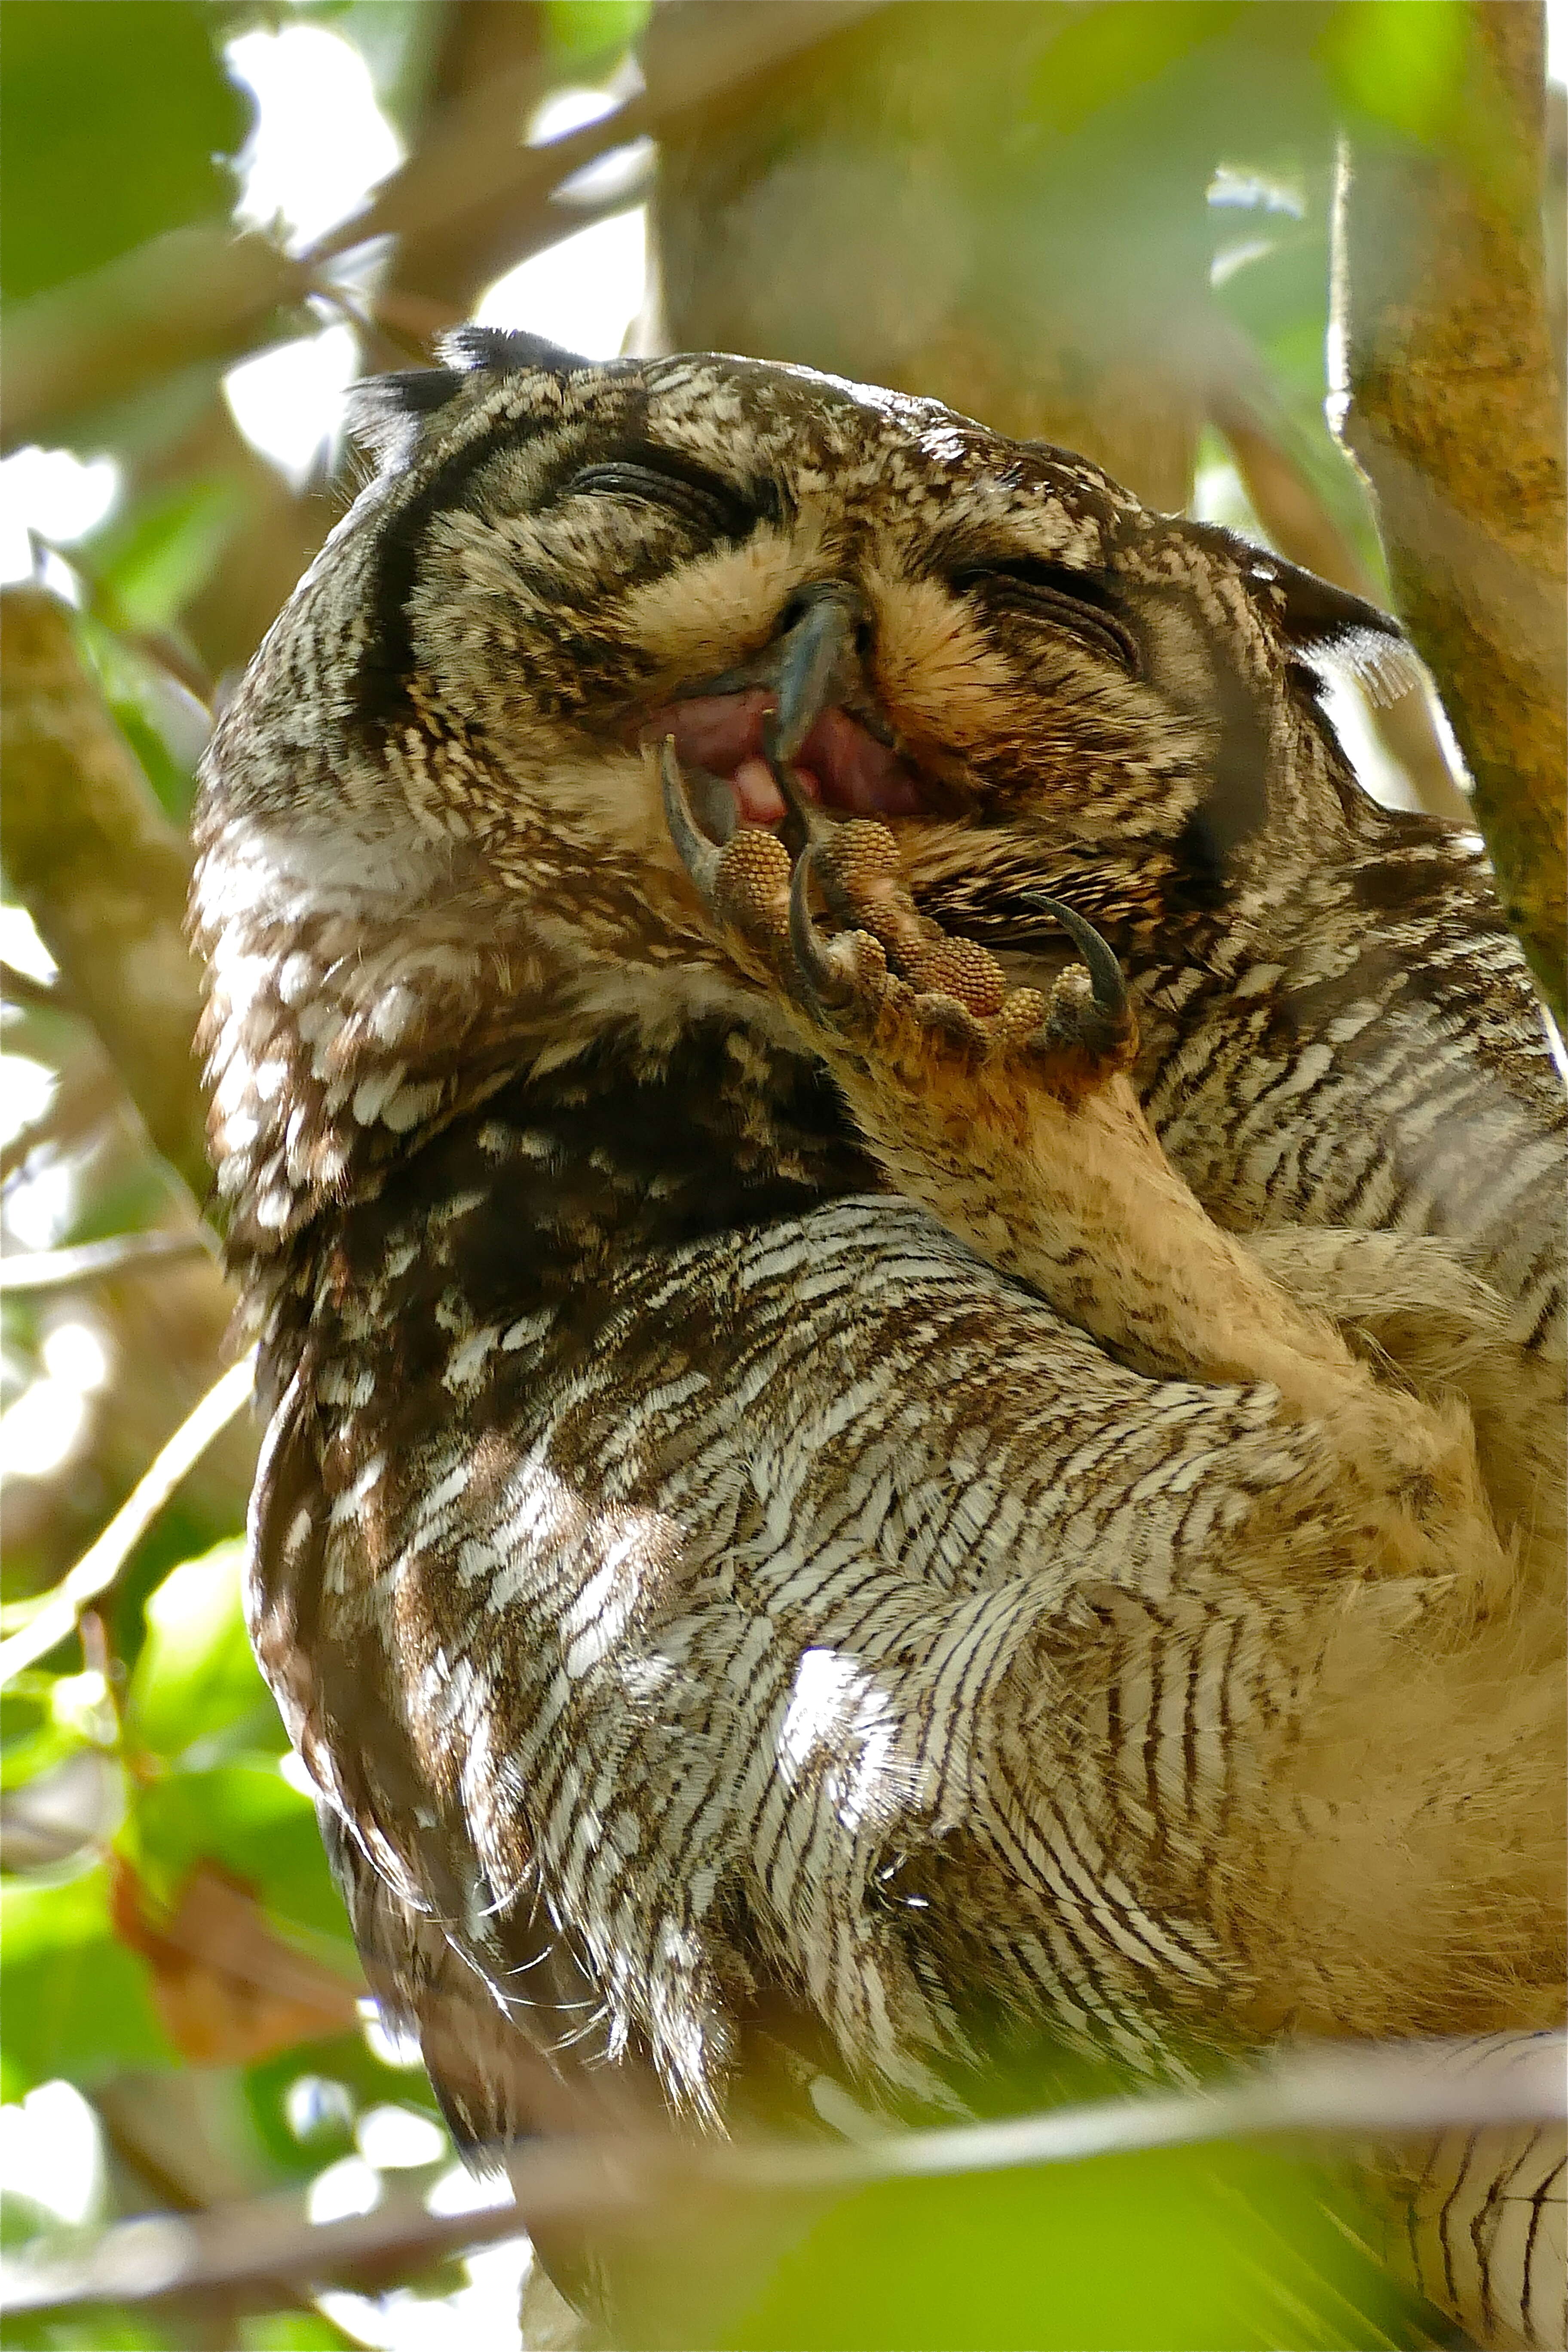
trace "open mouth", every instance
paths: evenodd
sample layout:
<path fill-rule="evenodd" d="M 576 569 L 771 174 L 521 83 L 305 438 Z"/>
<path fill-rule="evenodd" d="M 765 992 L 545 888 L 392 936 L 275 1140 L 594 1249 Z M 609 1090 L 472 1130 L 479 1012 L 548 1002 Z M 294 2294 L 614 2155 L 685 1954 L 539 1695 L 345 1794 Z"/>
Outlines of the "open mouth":
<path fill-rule="evenodd" d="M 736 824 L 773 827 L 785 817 L 785 802 L 765 752 L 766 721 L 778 711 L 778 695 L 759 685 L 727 695 L 702 695 L 655 710 L 640 730 L 645 740 L 661 741 L 670 735 L 690 786 L 705 777 L 728 788 Z M 901 759 L 837 703 L 816 717 L 789 764 L 801 796 L 820 807 L 848 814 L 883 817 L 915 814 L 927 805 L 916 775 Z M 717 796 L 709 789 L 693 798 L 710 831 L 709 804 Z"/>
<path fill-rule="evenodd" d="M 703 830 L 721 844 L 740 825 L 803 829 L 811 809 L 869 817 L 904 816 L 930 808 L 931 799 L 920 775 L 891 742 L 876 712 L 860 656 L 868 625 L 857 593 L 839 583 L 817 583 L 792 598 L 771 644 L 734 669 L 695 685 L 690 692 L 646 715 L 637 730 L 645 745 L 671 739 L 692 811 Z"/>

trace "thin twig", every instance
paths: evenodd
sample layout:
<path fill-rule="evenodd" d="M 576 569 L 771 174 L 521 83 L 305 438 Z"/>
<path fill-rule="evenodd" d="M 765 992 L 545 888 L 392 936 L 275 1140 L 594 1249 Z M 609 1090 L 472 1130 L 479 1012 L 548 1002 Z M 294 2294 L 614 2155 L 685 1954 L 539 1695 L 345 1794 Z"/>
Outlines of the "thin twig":
<path fill-rule="evenodd" d="M 210 1228 L 203 1227 L 191 1234 L 157 1230 L 132 1233 L 72 1247 L 0 1257 L 0 1289 L 29 1293 L 50 1291 L 195 1257 L 215 1256 L 219 1244 Z"/>
<path fill-rule="evenodd" d="M 7 961 L 0 959 L 0 1002 L 31 1011 L 55 1013 L 72 1010 L 66 992 L 58 981 L 46 981 L 21 971 Z"/>
<path fill-rule="evenodd" d="M 126 1109 L 124 1087 L 113 1066 L 93 1040 L 86 1042 L 84 1050 L 73 1055 L 58 1072 L 54 1093 L 38 1118 L 14 1134 L 0 1150 L 0 1183 L 8 1183 L 37 1153 L 80 1151 L 113 1119 Z"/>
<path fill-rule="evenodd" d="M 246 1404 L 254 1385 L 254 1350 L 224 1374 L 172 1436 L 107 1527 L 25 1628 L 0 1643 L 0 1687 L 47 1654 L 74 1631 L 80 1612 L 109 1591 L 141 1537 L 195 1463 Z"/>
<path fill-rule="evenodd" d="M 1358 2046 L 1308 2051 L 1206 2089 L 1073 2107 L 1000 2122 L 874 2137 L 857 2143 L 758 2141 L 698 2148 L 651 2137 L 536 2142 L 504 2156 L 512 2195 L 479 2212 L 432 2216 L 416 2194 L 394 2192 L 373 2213 L 313 2227 L 297 2197 L 264 2198 L 191 2221 L 145 2220 L 120 2224 L 77 2261 L 9 2265 L 0 2278 L 0 2308 L 53 2311 L 95 2300 L 142 2302 L 174 2294 L 281 2279 L 324 2281 L 364 2262 L 395 2260 L 404 2270 L 554 2220 L 691 2202 L 694 2195 L 847 2189 L 889 2179 L 930 2178 L 1197 2144 L 1237 2136 L 1327 2134 L 1363 2142 L 1399 2142 L 1443 2129 L 1532 2125 L 1561 2118 L 1564 2105 L 1564 2036 L 1544 2033 L 1472 2042 Z"/>

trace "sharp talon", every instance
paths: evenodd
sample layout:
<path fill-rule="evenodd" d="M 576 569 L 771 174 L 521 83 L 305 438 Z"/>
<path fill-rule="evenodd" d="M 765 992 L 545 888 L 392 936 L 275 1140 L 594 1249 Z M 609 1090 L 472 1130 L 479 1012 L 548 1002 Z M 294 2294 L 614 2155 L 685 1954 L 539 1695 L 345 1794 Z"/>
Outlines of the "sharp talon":
<path fill-rule="evenodd" d="M 700 767 L 687 767 L 680 773 L 700 832 L 721 848 L 731 838 L 740 824 L 732 788 L 723 778 Z"/>
<path fill-rule="evenodd" d="M 1129 1017 L 1130 1003 L 1126 982 L 1118 958 L 1098 930 L 1074 909 L 1052 896 L 1034 893 L 1034 903 L 1049 914 L 1065 929 L 1079 950 L 1090 976 L 1093 999 L 1098 1008 L 1113 1021 L 1123 1022 Z"/>
<path fill-rule="evenodd" d="M 820 838 L 827 829 L 826 818 L 802 794 L 793 769 L 785 763 L 779 752 L 779 713 L 771 708 L 763 712 L 762 740 L 763 759 L 785 804 L 785 817 L 780 828 L 780 837 L 792 855 L 798 857 L 807 845 Z"/>
<path fill-rule="evenodd" d="M 711 899 L 721 853 L 700 830 L 688 796 L 672 735 L 667 735 L 660 748 L 659 760 L 663 803 L 669 832 L 680 860 L 704 899 Z"/>
<path fill-rule="evenodd" d="M 824 1006 L 832 1007 L 847 1003 L 855 992 L 821 941 L 811 916 L 809 888 L 814 850 L 809 844 L 795 860 L 791 880 L 789 912 L 790 940 L 795 961 L 814 993 Z"/>

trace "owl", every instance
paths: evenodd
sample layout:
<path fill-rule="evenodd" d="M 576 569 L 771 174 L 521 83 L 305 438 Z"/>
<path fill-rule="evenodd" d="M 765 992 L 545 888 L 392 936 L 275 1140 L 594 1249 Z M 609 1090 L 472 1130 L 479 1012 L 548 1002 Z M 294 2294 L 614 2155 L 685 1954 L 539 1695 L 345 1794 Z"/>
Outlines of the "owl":
<path fill-rule="evenodd" d="M 1563 1108 L 1546 1033 L 1476 837 L 1367 801 L 1323 711 L 1323 660 L 1399 661 L 1386 616 L 1215 528 L 1150 512 L 1091 465 L 916 400 L 795 368 L 708 355 L 589 363 L 531 338 L 464 330 L 439 365 L 366 388 L 360 423 L 380 465 L 260 650 L 207 758 L 193 918 L 207 966 L 211 1143 L 268 1424 L 249 1529 L 255 1646 L 312 1780 L 373 1988 L 413 2033 L 464 2143 L 505 2143 L 560 2122 L 661 2116 L 695 2134 L 812 2108 L 824 2079 L 889 2110 L 951 2105 L 966 2072 L 1040 2034 L 1145 2073 L 1291 2037 L 1530 2033 L 1562 2014 Z M 1527 2130 L 1391 2158 L 1423 2284 L 1489 2342 L 1561 2342 L 1560 2151 Z"/>

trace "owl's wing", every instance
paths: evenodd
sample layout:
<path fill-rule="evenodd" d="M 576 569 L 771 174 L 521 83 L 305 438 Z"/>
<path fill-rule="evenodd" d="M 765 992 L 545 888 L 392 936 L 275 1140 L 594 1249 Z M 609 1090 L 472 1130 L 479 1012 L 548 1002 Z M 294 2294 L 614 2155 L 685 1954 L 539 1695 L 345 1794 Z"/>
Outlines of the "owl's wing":
<path fill-rule="evenodd" d="M 782 1987 L 824 2021 L 852 2063 L 928 2091 L 921 2053 L 962 2046 L 950 1986 L 971 1983 L 1102 2042 L 1140 2047 L 1156 2021 L 1244 1998 L 1250 1928 L 1217 1922 L 1208 1870 L 1226 1839 L 1232 1870 L 1256 1867 L 1239 1825 L 1279 1773 L 1355 1510 L 1312 1423 L 1286 1417 L 1273 1391 L 1147 1380 L 1122 1368 L 905 1201 L 876 1196 L 660 1253 L 553 1300 L 467 1296 L 450 1258 L 391 1313 L 367 1275 L 314 1318 L 298 1380 L 278 1406 L 256 1502 L 253 1623 L 258 1651 L 321 1790 L 384 1884 L 459 1953 L 526 2039 L 647 2058 L 677 2100 L 713 2113 L 741 2016 L 763 1990 Z M 1361 1605 L 1373 1650 L 1410 1614 L 1410 1594 L 1390 1589 Z M 1293 1589 L 1278 1555 L 1295 1541 Z"/>

